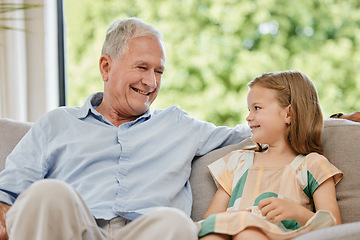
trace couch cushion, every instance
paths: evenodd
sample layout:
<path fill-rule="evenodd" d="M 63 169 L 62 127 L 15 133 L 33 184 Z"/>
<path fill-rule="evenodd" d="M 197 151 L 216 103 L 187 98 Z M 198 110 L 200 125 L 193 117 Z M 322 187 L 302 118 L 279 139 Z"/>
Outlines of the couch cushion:
<path fill-rule="evenodd" d="M 328 228 L 318 230 L 305 234 L 294 239 L 292 240 L 347 240 L 354 240 L 359 239 L 360 233 L 360 222 L 352 222 L 354 223 L 349 223 L 335 226 Z"/>
<path fill-rule="evenodd" d="M 30 128 L 32 124 L 27 122 L 22 122 L 9 119 L 0 119 L 0 171 L 4 169 L 5 164 L 5 160 L 9 153 L 11 152 L 18 142 L 25 134 Z"/>
<path fill-rule="evenodd" d="M 359 152 L 360 144 L 360 123 L 339 119 L 327 119 L 324 123 L 323 142 L 324 152 L 329 161 L 339 168 L 344 174 L 343 178 L 336 187 L 337 196 L 343 223 L 360 221 L 360 156 Z"/>

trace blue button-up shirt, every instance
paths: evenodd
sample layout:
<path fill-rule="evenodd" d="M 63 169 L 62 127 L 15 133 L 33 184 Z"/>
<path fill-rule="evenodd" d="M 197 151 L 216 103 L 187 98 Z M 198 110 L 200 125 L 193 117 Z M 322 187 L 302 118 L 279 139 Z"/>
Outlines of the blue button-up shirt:
<path fill-rule="evenodd" d="M 213 124 L 195 119 L 175 105 L 164 110 L 149 111 L 135 120 L 116 127 L 95 110 L 94 106 L 101 104 L 103 93 L 98 93 L 89 97 L 83 107 L 63 107 L 50 112 L 38 120 L 10 154 L 7 159 L 5 169 L 0 175 L 0 201 L 10 204 L 14 202 L 18 195 L 34 182 L 46 178 L 52 178 L 62 180 L 74 187 L 84 200 L 95 218 L 108 219 L 119 216 L 132 220 L 139 216 L 160 206 L 175 207 L 190 215 L 192 202 L 192 195 L 188 180 L 190 175 L 192 159 L 196 156 L 202 155 L 214 149 L 227 145 L 236 143 L 251 135 L 248 127 L 240 124 L 236 128 L 222 127 L 217 127 Z"/>

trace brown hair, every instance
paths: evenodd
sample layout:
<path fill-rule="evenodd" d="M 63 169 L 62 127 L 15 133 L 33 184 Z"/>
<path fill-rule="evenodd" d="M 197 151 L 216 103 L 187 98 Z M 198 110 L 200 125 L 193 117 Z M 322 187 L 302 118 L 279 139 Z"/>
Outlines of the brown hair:
<path fill-rule="evenodd" d="M 253 86 L 259 86 L 275 90 L 277 93 L 277 97 L 279 102 L 282 107 L 286 107 L 290 105 L 290 116 L 291 122 L 287 132 L 287 139 L 291 147 L 296 153 L 305 155 L 314 152 L 321 154 L 323 154 L 323 149 L 321 143 L 321 138 L 323 126 L 323 118 L 320 105 L 318 99 L 318 95 L 315 86 L 308 76 L 298 71 L 285 71 L 281 72 L 277 72 L 265 73 L 255 78 L 248 84 L 249 88 Z"/>

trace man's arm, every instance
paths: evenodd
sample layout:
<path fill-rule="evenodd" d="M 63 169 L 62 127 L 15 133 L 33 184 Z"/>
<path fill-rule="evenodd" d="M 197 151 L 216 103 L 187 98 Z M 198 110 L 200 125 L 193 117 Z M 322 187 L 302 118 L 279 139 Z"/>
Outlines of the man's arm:
<path fill-rule="evenodd" d="M 7 232 L 5 218 L 6 220 L 6 214 L 9 209 L 11 206 L 4 203 L 0 202 L 0 240 L 7 240 L 8 238 Z"/>

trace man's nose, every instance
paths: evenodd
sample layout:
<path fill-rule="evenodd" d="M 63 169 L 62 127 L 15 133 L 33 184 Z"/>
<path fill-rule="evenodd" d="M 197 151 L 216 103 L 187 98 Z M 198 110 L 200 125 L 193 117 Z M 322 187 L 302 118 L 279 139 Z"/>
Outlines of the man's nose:
<path fill-rule="evenodd" d="M 157 87 L 157 83 L 156 74 L 154 71 L 148 71 L 145 76 L 143 80 L 143 83 L 147 85 L 152 88 L 156 88 Z"/>

